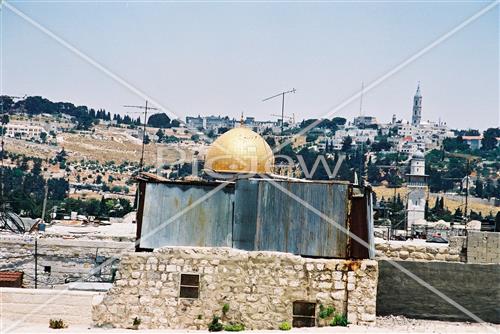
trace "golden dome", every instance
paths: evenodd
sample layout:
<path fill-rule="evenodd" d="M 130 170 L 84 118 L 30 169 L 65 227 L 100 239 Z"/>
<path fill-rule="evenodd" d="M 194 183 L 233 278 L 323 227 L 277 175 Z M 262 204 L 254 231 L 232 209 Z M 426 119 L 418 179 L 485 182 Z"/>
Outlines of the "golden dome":
<path fill-rule="evenodd" d="M 216 172 L 229 173 L 271 173 L 274 162 L 274 156 L 272 150 L 265 140 L 257 133 L 243 126 L 232 129 L 223 134 L 211 144 L 207 152 L 205 160 L 205 167 Z"/>

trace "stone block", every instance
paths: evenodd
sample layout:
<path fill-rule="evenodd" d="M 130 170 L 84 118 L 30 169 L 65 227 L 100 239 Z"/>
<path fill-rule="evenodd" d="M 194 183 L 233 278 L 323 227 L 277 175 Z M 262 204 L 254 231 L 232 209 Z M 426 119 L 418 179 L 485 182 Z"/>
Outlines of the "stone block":
<path fill-rule="evenodd" d="M 418 251 L 411 253 L 411 257 L 415 259 L 422 260 L 426 258 L 425 252 L 416 252 Z"/>
<path fill-rule="evenodd" d="M 410 253 L 407 251 L 403 250 L 399 252 L 399 258 L 403 260 L 407 259 L 408 258 Z"/>

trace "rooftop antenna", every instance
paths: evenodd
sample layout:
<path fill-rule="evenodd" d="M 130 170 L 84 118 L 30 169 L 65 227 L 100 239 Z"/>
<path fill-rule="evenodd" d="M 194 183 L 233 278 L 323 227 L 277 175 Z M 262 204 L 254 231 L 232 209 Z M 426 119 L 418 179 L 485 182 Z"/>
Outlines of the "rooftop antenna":
<path fill-rule="evenodd" d="M 362 82 L 361 87 L 360 99 L 359 116 L 363 116 L 362 107 L 363 100 L 364 86 L 364 82 Z"/>
<path fill-rule="evenodd" d="M 125 105 L 122 107 L 131 108 L 135 108 L 142 109 L 141 113 L 144 113 L 143 135 L 142 142 L 141 158 L 140 161 L 139 172 L 143 171 L 144 160 L 145 142 L 146 133 L 147 115 L 148 110 L 160 110 L 160 109 L 148 106 L 148 100 L 145 101 L 145 106 L 129 105 Z"/>
<path fill-rule="evenodd" d="M 281 118 L 281 135 L 283 135 L 284 131 L 284 111 L 285 95 L 291 93 L 295 93 L 296 91 L 295 87 L 291 90 L 282 92 L 264 99 L 261 101 L 264 102 L 270 100 L 277 97 L 281 95 L 282 97 Z"/>

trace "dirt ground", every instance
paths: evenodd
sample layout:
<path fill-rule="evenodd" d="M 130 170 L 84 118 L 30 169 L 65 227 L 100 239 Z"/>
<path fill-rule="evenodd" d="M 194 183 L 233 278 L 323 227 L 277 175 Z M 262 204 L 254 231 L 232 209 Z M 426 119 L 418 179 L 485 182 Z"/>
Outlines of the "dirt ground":
<path fill-rule="evenodd" d="M 402 317 L 388 316 L 390 317 L 377 317 L 377 326 L 366 327 L 366 326 L 330 327 L 316 328 L 295 328 L 289 331 L 289 333 L 317 333 L 321 334 L 354 333 L 386 333 L 391 334 L 402 333 L 440 333 L 445 334 L 474 333 L 500 333 L 500 325 L 471 323 L 463 322 L 451 322 L 409 319 Z M 3 332 L 16 322 L 10 321 L 3 321 L 1 333 L 108 333 L 112 334 L 117 333 L 203 333 L 208 333 L 208 330 L 143 330 L 109 329 L 92 327 L 80 325 L 57 330 L 49 329 L 48 325 L 36 324 L 23 324 L 19 325 L 13 330 L 7 332 Z M 282 333 L 281 331 L 275 330 L 258 330 L 254 331 L 245 331 L 241 333 L 261 334 L 262 333 Z"/>

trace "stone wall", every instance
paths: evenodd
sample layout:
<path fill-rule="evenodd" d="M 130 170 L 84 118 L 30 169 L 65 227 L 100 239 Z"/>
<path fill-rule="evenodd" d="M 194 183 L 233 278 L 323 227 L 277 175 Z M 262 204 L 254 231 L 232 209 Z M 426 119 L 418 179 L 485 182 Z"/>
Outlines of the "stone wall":
<path fill-rule="evenodd" d="M 42 237 L 38 239 L 37 254 L 38 264 L 37 268 L 39 288 L 52 287 L 81 279 L 89 276 L 89 272 L 103 261 L 114 259 L 110 264 L 105 266 L 95 275 L 88 277 L 87 281 L 111 280 L 113 268 L 117 267 L 120 254 L 133 248 L 133 242 L 120 242 L 105 240 L 94 240 L 72 239 Z M 28 287 L 34 287 L 35 259 L 35 240 L 33 236 L 24 236 L 8 234 L 0 236 L 0 271 L 24 271 L 23 286 Z"/>
<path fill-rule="evenodd" d="M 465 243 L 465 237 L 451 237 L 449 244 L 423 243 L 396 241 L 375 242 L 376 255 L 376 259 L 383 260 L 387 260 L 424 261 L 436 261 L 459 262 L 466 262 Z"/>
<path fill-rule="evenodd" d="M 500 233 L 496 232 L 489 232 L 469 231 L 467 239 L 467 261 L 470 263 L 500 263 Z"/>
<path fill-rule="evenodd" d="M 398 261 L 400 265 L 449 298 L 482 320 L 487 322 L 500 323 L 500 312 L 498 300 L 500 293 L 500 286 L 497 281 L 500 276 L 500 264 L 476 264 L 441 262 Z M 441 320 L 466 321 L 477 321 L 450 303 L 410 277 L 398 268 L 386 261 L 379 261 L 379 274 L 377 294 L 377 315 L 403 315 L 410 318 L 423 318 Z"/>
<path fill-rule="evenodd" d="M 228 248 L 207 248 L 169 247 L 155 250 L 151 253 L 131 253 L 122 258 L 117 279 L 113 287 L 105 296 L 102 303 L 94 307 L 93 316 L 96 326 L 109 325 L 124 328 L 131 326 L 135 316 L 141 320 L 140 328 L 165 328 L 206 329 L 214 314 L 221 316 L 221 308 L 226 302 L 230 308 L 223 321 L 234 321 L 243 323 L 247 329 L 276 329 L 284 320 L 292 324 L 292 306 L 295 301 L 317 302 L 316 317 L 319 311 L 319 305 L 334 306 L 339 313 L 346 314 L 352 324 L 369 324 L 375 321 L 376 291 L 378 272 L 377 262 L 372 260 L 352 261 L 325 259 L 311 259 L 280 252 L 250 252 Z M 199 299 L 179 298 L 181 273 L 199 274 Z"/>
<path fill-rule="evenodd" d="M 21 321 L 21 323 L 43 323 L 48 329 L 49 319 L 62 319 L 64 323 L 69 325 L 78 324 L 91 325 L 91 312 L 93 303 L 98 303 L 102 297 L 99 293 L 95 292 L 43 289 L 0 288 L 1 303 L 2 311 L 0 315 L 2 319 L 13 321 Z M 2 330 L 9 331 L 7 326 L 2 328 Z"/>

